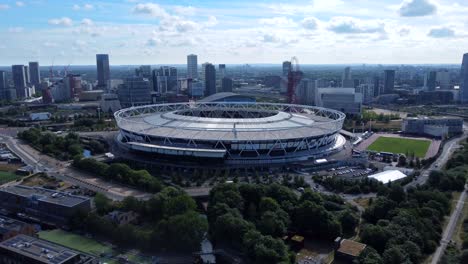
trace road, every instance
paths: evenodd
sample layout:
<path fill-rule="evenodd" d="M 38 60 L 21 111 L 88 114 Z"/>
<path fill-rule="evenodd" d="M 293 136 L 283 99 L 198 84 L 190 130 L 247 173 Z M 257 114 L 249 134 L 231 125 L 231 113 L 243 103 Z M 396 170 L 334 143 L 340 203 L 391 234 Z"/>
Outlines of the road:
<path fill-rule="evenodd" d="M 465 201 L 466 201 L 466 197 L 468 189 L 468 185 L 465 185 L 465 189 L 461 194 L 456 206 L 453 211 L 451 215 L 448 223 L 443 233 L 439 246 L 434 254 L 432 258 L 431 264 L 437 264 L 442 256 L 448 244 L 452 239 L 458 221 L 463 210 Z"/>
<path fill-rule="evenodd" d="M 425 184 L 429 177 L 430 172 L 434 170 L 438 170 L 443 167 L 444 167 L 451 155 L 456 149 L 460 147 L 459 143 L 467 137 L 467 131 L 465 130 L 464 134 L 455 138 L 451 139 L 444 144 L 442 152 L 438 158 L 427 169 L 423 170 L 419 176 L 416 179 L 405 186 L 405 189 L 408 189 L 410 187 L 416 187 L 417 185 L 421 185 Z"/>
<path fill-rule="evenodd" d="M 7 145 L 10 150 L 23 160 L 24 163 L 33 167 L 35 172 L 44 172 L 61 180 L 66 181 L 84 188 L 105 194 L 108 197 L 114 200 L 122 200 L 128 196 L 133 196 L 139 199 L 147 200 L 152 194 L 144 192 L 125 186 L 105 181 L 99 178 L 82 172 L 72 168 L 69 162 L 60 161 L 47 155 L 44 155 L 30 146 L 21 142 L 10 135 L 0 130 L 0 140 Z"/>

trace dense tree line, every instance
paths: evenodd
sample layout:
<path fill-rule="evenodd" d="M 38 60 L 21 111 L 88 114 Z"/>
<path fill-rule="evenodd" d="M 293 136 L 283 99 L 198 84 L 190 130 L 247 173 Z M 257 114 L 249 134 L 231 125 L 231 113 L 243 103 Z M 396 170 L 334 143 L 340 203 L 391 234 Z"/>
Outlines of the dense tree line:
<path fill-rule="evenodd" d="M 161 190 L 163 186 L 161 182 L 150 174 L 145 170 L 135 170 L 131 168 L 127 165 L 122 163 L 114 163 L 110 165 L 96 160 L 91 158 L 82 158 L 78 156 L 74 158 L 73 165 L 74 166 L 79 169 L 93 174 L 108 180 L 136 187 L 142 190 L 152 192 L 157 192 Z"/>
<path fill-rule="evenodd" d="M 64 137 L 59 136 L 50 132 L 43 133 L 38 128 L 32 128 L 18 133 L 18 138 L 26 141 L 30 144 L 44 153 L 55 157 L 61 160 L 68 160 L 77 155 L 82 155 L 83 151 L 83 148 L 80 144 L 79 136 L 75 133 L 69 133 Z"/>
<path fill-rule="evenodd" d="M 336 177 L 330 177 L 326 176 L 324 177 L 318 176 L 314 176 L 314 181 L 325 187 L 328 190 L 341 193 L 354 194 L 378 192 L 383 191 L 386 189 L 385 185 L 378 181 L 374 179 L 366 178 L 354 180 Z"/>
<path fill-rule="evenodd" d="M 142 201 L 138 200 L 133 197 L 127 197 L 121 202 L 113 202 L 99 193 L 95 198 L 96 212 L 75 218 L 75 228 L 79 228 L 96 235 L 110 240 L 118 246 L 126 248 L 138 248 L 143 250 L 152 252 L 164 250 L 165 251 L 187 252 L 198 251 L 200 248 L 200 243 L 204 238 L 208 230 L 208 224 L 207 219 L 196 211 L 197 207 L 195 201 L 182 191 L 171 187 L 167 187 L 147 201 Z M 131 224 L 117 225 L 105 216 L 112 210 L 129 211 L 136 212 L 139 216 L 138 225 Z"/>
<path fill-rule="evenodd" d="M 97 154 L 105 152 L 105 145 L 95 140 L 88 141 L 85 143 L 81 142 L 78 134 L 72 132 L 63 137 L 50 132 L 43 132 L 37 128 L 31 128 L 29 129 L 18 133 L 18 138 L 22 139 L 41 151 L 46 154 L 57 158 L 61 160 L 69 160 L 76 156 L 79 156 L 83 154 L 83 149 L 85 148 L 91 151 L 92 153 Z"/>
<path fill-rule="evenodd" d="M 266 185 L 254 184 L 221 184 L 212 189 L 210 196 L 210 202 L 208 210 L 208 218 L 210 225 L 210 234 L 213 242 L 218 245 L 231 247 L 242 251 L 247 258 L 254 263 L 294 263 L 294 254 L 289 254 L 287 246 L 281 238 L 289 232 L 293 232 L 316 239 L 332 240 L 341 235 L 343 231 L 348 232 L 353 232 L 359 220 L 354 211 L 345 205 L 343 200 L 337 196 L 323 196 L 308 189 L 300 196 L 287 187 L 277 184 Z"/>

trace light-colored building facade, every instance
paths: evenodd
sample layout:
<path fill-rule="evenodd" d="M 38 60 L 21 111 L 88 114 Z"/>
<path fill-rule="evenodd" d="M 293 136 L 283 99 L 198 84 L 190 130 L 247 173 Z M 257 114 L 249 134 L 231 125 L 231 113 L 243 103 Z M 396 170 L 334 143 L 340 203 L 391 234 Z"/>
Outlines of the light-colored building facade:
<path fill-rule="evenodd" d="M 336 110 L 343 112 L 347 114 L 361 114 L 362 110 L 362 93 L 356 93 L 355 88 L 317 88 L 316 91 L 315 104 L 320 107 L 330 108 Z"/>

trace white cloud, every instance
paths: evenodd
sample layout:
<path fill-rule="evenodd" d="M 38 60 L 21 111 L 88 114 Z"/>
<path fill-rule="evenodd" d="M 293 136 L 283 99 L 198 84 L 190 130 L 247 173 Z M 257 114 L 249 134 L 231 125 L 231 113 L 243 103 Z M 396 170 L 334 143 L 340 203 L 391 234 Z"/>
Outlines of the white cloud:
<path fill-rule="evenodd" d="M 152 3 L 141 3 L 136 5 L 133 9 L 133 13 L 147 15 L 160 18 L 168 16 L 168 14 L 165 9 L 160 6 L 160 5 Z"/>
<path fill-rule="evenodd" d="M 92 4 L 86 3 L 81 6 L 77 4 L 74 4 L 72 8 L 72 9 L 76 11 L 80 10 L 84 10 L 89 11 L 94 9 L 94 6 Z"/>
<path fill-rule="evenodd" d="M 301 22 L 302 27 L 303 27 L 308 30 L 313 30 L 317 29 L 318 23 L 316 18 L 312 17 L 305 17 Z"/>
<path fill-rule="evenodd" d="M 412 17 L 425 16 L 430 15 L 436 13 L 437 9 L 437 6 L 429 0 L 406 0 L 402 2 L 402 3 L 399 10 L 400 15 L 406 17 Z"/>
<path fill-rule="evenodd" d="M 147 39 L 146 46 L 148 46 L 152 47 L 160 45 L 162 43 L 161 39 L 160 39 L 156 37 L 152 37 L 154 38 L 150 38 L 148 41 Z"/>
<path fill-rule="evenodd" d="M 63 18 L 51 19 L 47 22 L 51 25 L 68 26 L 72 26 L 73 24 L 73 20 L 67 17 L 61 17 Z"/>
<path fill-rule="evenodd" d="M 399 36 L 401 37 L 405 37 L 409 35 L 411 31 L 410 28 L 406 27 L 401 28 L 398 32 Z"/>
<path fill-rule="evenodd" d="M 187 16 L 191 16 L 195 15 L 197 9 L 191 6 L 175 6 L 171 9 L 178 15 Z"/>
<path fill-rule="evenodd" d="M 90 10 L 94 9 L 94 6 L 91 4 L 84 4 L 83 7 L 84 10 Z"/>
<path fill-rule="evenodd" d="M 12 28 L 8 28 L 8 32 L 13 33 L 20 33 L 24 31 L 24 28 L 22 27 L 10 27 Z"/>
<path fill-rule="evenodd" d="M 21 1 L 18 1 L 15 3 L 17 7 L 21 7 L 25 6 L 25 3 Z"/>
<path fill-rule="evenodd" d="M 455 31 L 447 27 L 441 27 L 437 28 L 433 28 L 429 31 L 428 35 L 429 37 L 438 38 L 451 38 L 455 37 Z"/>
<path fill-rule="evenodd" d="M 6 4 L 0 4 L 0 10 L 5 10 L 10 8 L 10 6 Z"/>
<path fill-rule="evenodd" d="M 81 22 L 81 24 L 86 26 L 90 26 L 94 24 L 92 20 L 87 18 L 84 18 Z"/>
<path fill-rule="evenodd" d="M 338 34 L 359 34 L 380 33 L 385 33 L 385 25 L 383 22 L 377 21 L 361 20 L 356 18 L 350 17 L 333 17 L 329 23 L 328 28 L 329 30 L 334 32 Z"/>
<path fill-rule="evenodd" d="M 218 23 L 218 21 L 216 17 L 214 16 L 209 16 L 207 21 L 203 24 L 207 27 L 212 27 L 217 25 Z"/>
<path fill-rule="evenodd" d="M 56 47 L 59 45 L 57 43 L 51 42 L 44 42 L 43 45 L 45 47 Z"/>
<path fill-rule="evenodd" d="M 264 25 L 279 27 L 292 27 L 296 26 L 296 24 L 292 19 L 282 16 L 283 17 L 264 18 L 258 20 L 259 24 Z"/>

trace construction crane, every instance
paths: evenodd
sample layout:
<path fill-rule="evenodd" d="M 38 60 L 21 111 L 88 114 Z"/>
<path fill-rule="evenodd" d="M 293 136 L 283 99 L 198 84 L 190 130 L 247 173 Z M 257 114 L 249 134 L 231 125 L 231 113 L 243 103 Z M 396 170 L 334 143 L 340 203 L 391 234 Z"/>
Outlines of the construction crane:
<path fill-rule="evenodd" d="M 288 98 L 288 103 L 293 104 L 297 103 L 296 102 L 296 90 L 297 86 L 300 82 L 303 76 L 303 74 L 301 70 L 300 72 L 298 59 L 296 57 L 292 57 L 291 61 L 291 65 L 288 72 L 287 94 Z"/>

